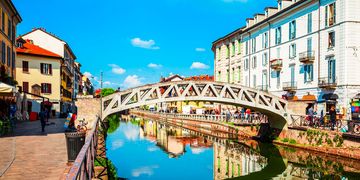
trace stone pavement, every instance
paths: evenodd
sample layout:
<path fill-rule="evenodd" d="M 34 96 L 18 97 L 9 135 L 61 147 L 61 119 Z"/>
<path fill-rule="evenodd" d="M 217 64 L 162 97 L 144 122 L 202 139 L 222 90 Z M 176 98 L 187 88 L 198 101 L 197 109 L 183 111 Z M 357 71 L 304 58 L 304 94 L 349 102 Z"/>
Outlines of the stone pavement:
<path fill-rule="evenodd" d="M 65 119 L 50 119 L 50 125 L 46 126 L 45 133 L 41 133 L 41 126 L 39 121 L 29 122 L 31 121 L 21 122 L 17 123 L 17 127 L 15 130 L 14 137 L 0 137 L 0 174 L 2 169 L 6 169 L 5 167 L 10 164 L 9 168 L 5 172 L 0 178 L 0 180 L 34 179 L 38 180 L 45 179 L 60 179 L 63 175 L 64 171 L 67 166 L 67 155 L 66 144 L 63 126 Z M 14 160 L 12 157 L 14 155 Z"/>

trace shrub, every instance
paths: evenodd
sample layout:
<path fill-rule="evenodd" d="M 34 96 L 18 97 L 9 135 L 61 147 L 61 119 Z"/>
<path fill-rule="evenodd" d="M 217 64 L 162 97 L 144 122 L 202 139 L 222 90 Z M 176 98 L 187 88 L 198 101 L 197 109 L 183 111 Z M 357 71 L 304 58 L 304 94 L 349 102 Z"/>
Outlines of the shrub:
<path fill-rule="evenodd" d="M 292 144 L 296 144 L 296 140 L 294 139 L 290 139 L 289 143 Z"/>
<path fill-rule="evenodd" d="M 285 138 L 281 141 L 285 142 L 289 142 L 289 139 L 287 138 Z"/>

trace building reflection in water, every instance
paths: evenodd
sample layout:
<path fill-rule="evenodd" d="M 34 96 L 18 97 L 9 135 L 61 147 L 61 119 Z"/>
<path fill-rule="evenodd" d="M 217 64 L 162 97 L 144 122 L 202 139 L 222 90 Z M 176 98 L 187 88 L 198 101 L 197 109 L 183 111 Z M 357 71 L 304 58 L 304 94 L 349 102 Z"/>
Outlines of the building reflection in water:
<path fill-rule="evenodd" d="M 256 152 L 247 147 L 247 148 L 243 145 L 226 141 L 226 144 L 218 143 L 214 143 L 214 160 L 213 164 L 214 172 L 214 179 L 224 179 L 243 176 L 248 175 L 248 174 L 262 170 L 267 164 L 267 159 Z"/>

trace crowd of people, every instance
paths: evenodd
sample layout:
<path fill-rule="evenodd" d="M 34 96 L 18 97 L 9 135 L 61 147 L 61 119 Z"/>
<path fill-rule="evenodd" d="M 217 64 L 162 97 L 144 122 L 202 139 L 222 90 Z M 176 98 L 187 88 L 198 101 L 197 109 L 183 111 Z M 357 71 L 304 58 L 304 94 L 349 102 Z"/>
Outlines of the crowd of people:
<path fill-rule="evenodd" d="M 314 107 L 313 105 L 309 107 L 306 114 L 307 114 L 306 119 L 308 125 L 311 126 L 315 127 L 316 126 L 324 126 L 328 124 L 329 125 L 331 130 L 334 130 L 336 125 L 336 110 L 334 105 L 330 107 L 328 114 L 329 120 L 329 122 L 326 121 L 324 111 L 325 110 L 321 110 L 319 116 L 314 109 Z"/>

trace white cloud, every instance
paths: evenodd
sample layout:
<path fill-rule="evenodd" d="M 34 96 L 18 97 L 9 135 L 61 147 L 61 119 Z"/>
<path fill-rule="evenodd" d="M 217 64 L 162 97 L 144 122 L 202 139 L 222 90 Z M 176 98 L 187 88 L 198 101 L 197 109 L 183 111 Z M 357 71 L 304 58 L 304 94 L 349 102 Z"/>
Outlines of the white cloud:
<path fill-rule="evenodd" d="M 156 50 L 157 49 L 161 49 L 159 48 L 161 47 L 155 46 L 155 41 L 150 39 L 151 40 L 143 40 L 139 38 L 133 38 L 132 40 L 131 38 L 131 43 L 134 47 L 138 47 L 148 49 L 152 49 Z"/>
<path fill-rule="evenodd" d="M 126 77 L 122 85 L 126 88 L 137 87 L 135 86 L 140 86 L 142 83 L 140 79 L 137 75 L 130 75 Z"/>
<path fill-rule="evenodd" d="M 195 51 L 202 52 L 206 51 L 205 50 L 205 48 L 195 48 Z"/>
<path fill-rule="evenodd" d="M 125 143 L 121 140 L 119 139 L 117 140 L 116 140 L 112 142 L 112 146 L 111 149 L 114 150 L 115 150 L 123 146 L 124 144 Z"/>
<path fill-rule="evenodd" d="M 109 81 L 104 81 L 103 84 L 106 85 L 110 85 L 113 84 Z"/>
<path fill-rule="evenodd" d="M 157 151 L 159 149 L 156 147 L 149 147 L 148 146 L 147 151 L 152 152 Z"/>
<path fill-rule="evenodd" d="M 139 129 L 137 129 L 133 127 L 126 127 L 123 132 L 124 132 L 125 136 L 127 140 L 133 141 L 138 139 L 140 134 Z"/>
<path fill-rule="evenodd" d="M 135 177 L 139 177 L 141 175 L 146 175 L 150 176 L 154 174 L 154 169 L 155 169 L 160 167 L 158 165 L 154 165 L 152 166 L 146 166 L 135 169 L 132 170 L 132 176 Z"/>
<path fill-rule="evenodd" d="M 209 67 L 209 66 L 203 63 L 199 62 L 193 62 L 190 68 L 191 69 L 208 69 Z"/>
<path fill-rule="evenodd" d="M 149 68 L 158 69 L 162 67 L 162 65 L 160 64 L 151 63 L 149 64 L 148 65 Z"/>
<path fill-rule="evenodd" d="M 85 72 L 82 74 L 88 78 L 92 78 L 94 76 L 89 72 Z"/>
<path fill-rule="evenodd" d="M 123 74 L 127 71 L 126 70 L 122 68 L 115 64 L 109 64 L 110 67 L 112 67 L 112 72 L 115 74 Z"/>
<path fill-rule="evenodd" d="M 204 152 L 206 150 L 203 148 L 191 148 L 192 154 L 200 154 Z"/>
<path fill-rule="evenodd" d="M 227 3 L 239 2 L 244 3 L 248 2 L 248 0 L 222 0 Z"/>

